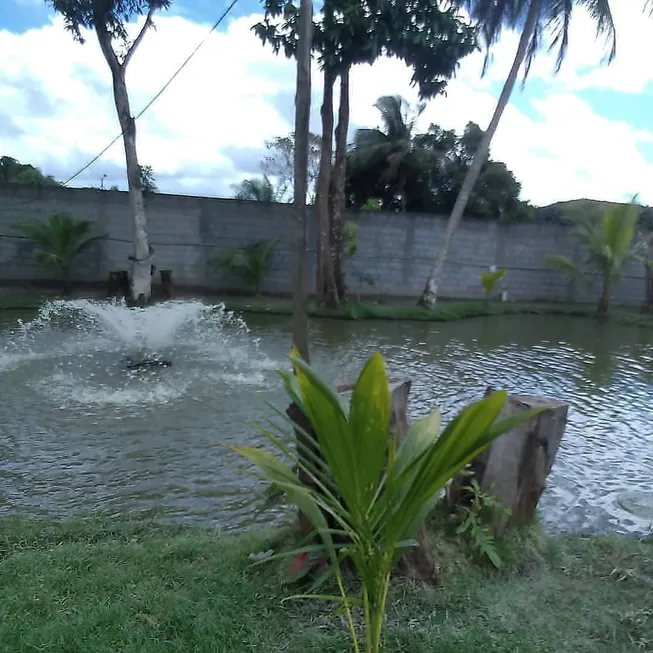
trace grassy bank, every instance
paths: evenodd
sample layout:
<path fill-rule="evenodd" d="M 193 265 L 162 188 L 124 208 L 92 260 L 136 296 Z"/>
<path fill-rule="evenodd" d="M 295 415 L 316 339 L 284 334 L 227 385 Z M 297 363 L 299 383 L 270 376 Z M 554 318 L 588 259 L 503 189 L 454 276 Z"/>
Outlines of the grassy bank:
<path fill-rule="evenodd" d="M 347 319 L 375 319 L 443 322 L 469 318 L 508 315 L 558 315 L 597 318 L 596 307 L 592 305 L 583 305 L 548 303 L 508 302 L 504 303 L 496 302 L 444 300 L 440 302 L 435 310 L 431 311 L 417 306 L 405 303 L 398 304 L 360 303 L 352 302 L 335 309 L 326 309 L 313 304 L 309 304 L 309 316 L 316 317 Z M 291 316 L 292 306 L 290 300 L 262 297 L 230 297 L 221 299 L 228 309 L 239 312 Z M 653 327 L 653 316 L 637 313 L 631 310 L 615 308 L 606 318 L 621 324 Z"/>
<path fill-rule="evenodd" d="M 6 290 L 0 292 L 0 310 L 19 310 L 24 309 L 26 310 L 38 308 L 49 296 L 45 293 L 34 291 L 24 291 Z"/>
<path fill-rule="evenodd" d="M 315 317 L 341 319 L 370 319 L 444 322 L 469 318 L 508 315 L 557 315 L 596 318 L 596 307 L 592 305 L 582 305 L 555 303 L 497 302 L 442 300 L 434 311 L 427 310 L 405 300 L 400 302 L 381 303 L 349 302 L 336 309 L 327 309 L 310 302 L 308 315 Z M 206 301 L 224 302 L 228 310 L 245 313 L 290 316 L 292 312 L 291 300 L 268 297 L 235 296 L 223 297 L 209 296 Z M 47 294 L 34 291 L 10 291 L 0 292 L 0 310 L 23 309 L 38 309 L 45 300 L 55 297 L 51 292 Z M 614 308 L 607 318 L 615 323 L 653 328 L 653 316 L 639 313 L 629 309 Z"/>
<path fill-rule="evenodd" d="M 242 536 L 223 536 L 201 530 L 92 520 L 65 525 L 6 519 L 0 520 L 0 649 L 13 653 L 33 652 L 156 653 L 163 651 L 203 653 L 275 652 L 298 653 L 348 652 L 345 629 L 322 602 L 280 602 L 287 595 L 273 566 L 253 567 L 247 555 L 275 545 L 273 532 Z M 438 653 L 614 653 L 650 649 L 653 644 L 653 544 L 620 537 L 562 537 L 547 539 L 533 534 L 517 536 L 503 545 L 506 566 L 500 573 L 470 561 L 461 553 L 459 544 L 439 537 L 438 559 L 442 561 L 442 587 L 427 590 L 398 580 L 389 599 L 387 652 Z"/>

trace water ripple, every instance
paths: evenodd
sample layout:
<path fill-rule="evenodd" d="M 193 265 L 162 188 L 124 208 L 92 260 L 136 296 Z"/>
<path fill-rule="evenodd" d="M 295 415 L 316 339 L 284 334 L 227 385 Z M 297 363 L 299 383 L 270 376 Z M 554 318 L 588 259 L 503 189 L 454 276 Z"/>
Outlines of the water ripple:
<path fill-rule="evenodd" d="M 0 382 L 3 398 L 0 413 L 0 513 L 22 512 L 62 516 L 93 511 L 158 515 L 162 518 L 233 529 L 282 518 L 282 510 L 255 517 L 257 485 L 238 471 L 239 460 L 223 444 L 261 442 L 251 422 L 270 415 L 265 399 L 283 407 L 286 401 L 275 370 L 286 365 L 290 320 L 265 316 L 251 318 L 248 325 L 221 310 L 194 303 L 175 302 L 160 308 L 156 319 L 131 325 L 129 315 L 103 316 L 101 307 L 80 318 L 83 306 L 76 304 L 71 314 L 61 303 L 33 322 L 0 324 Z M 480 397 L 487 386 L 522 394 L 535 394 L 567 401 L 570 407 L 567 429 L 540 505 L 542 519 L 551 530 L 646 531 L 651 524 L 625 511 L 617 501 L 623 490 L 651 491 L 653 475 L 653 338 L 651 332 L 575 319 L 532 316 L 443 324 L 317 321 L 310 326 L 313 364 L 332 382 L 352 381 L 371 352 L 380 351 L 386 357 L 390 374 L 411 379 L 410 415 L 416 417 L 439 405 L 447 419 L 466 404 Z M 173 361 L 172 367 L 145 373 L 126 373 L 119 360 L 144 340 Z"/>

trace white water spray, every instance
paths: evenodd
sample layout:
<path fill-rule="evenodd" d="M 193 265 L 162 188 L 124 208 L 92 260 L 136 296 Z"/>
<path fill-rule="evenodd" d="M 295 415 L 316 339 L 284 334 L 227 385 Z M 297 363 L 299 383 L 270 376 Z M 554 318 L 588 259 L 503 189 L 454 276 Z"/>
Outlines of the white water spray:
<path fill-rule="evenodd" d="M 227 311 L 222 304 L 211 305 L 198 301 L 169 301 L 142 308 L 129 308 L 123 301 L 59 300 L 46 303 L 32 321 L 18 323 L 0 345 L 0 371 L 18 372 L 27 385 L 62 407 L 74 404 L 90 407 L 156 405 L 181 399 L 187 392 L 192 396 L 211 396 L 221 384 L 259 387 L 265 385 L 270 371 L 278 366 L 259 354 L 258 345 L 241 318 Z M 167 361 L 172 367 L 163 369 L 157 367 L 132 369 L 134 361 Z"/>

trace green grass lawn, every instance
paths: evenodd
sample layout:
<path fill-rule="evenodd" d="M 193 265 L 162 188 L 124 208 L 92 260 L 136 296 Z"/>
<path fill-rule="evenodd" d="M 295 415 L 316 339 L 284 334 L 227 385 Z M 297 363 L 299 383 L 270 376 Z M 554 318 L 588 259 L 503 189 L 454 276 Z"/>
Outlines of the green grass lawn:
<path fill-rule="evenodd" d="M 231 653 L 250 652 L 319 653 L 349 651 L 345 628 L 325 602 L 281 602 L 290 592 L 280 584 L 277 567 L 252 565 L 247 554 L 275 546 L 278 532 L 226 537 L 205 530 L 94 520 L 63 524 L 6 518 L 0 521 L 0 650 L 4 653 L 161 653 Z M 442 565 L 442 586 L 427 589 L 404 581 L 396 581 L 388 603 L 386 651 L 396 653 L 614 653 L 653 650 L 653 543 L 618 537 L 543 537 L 533 532 L 502 544 L 506 565 L 500 572 L 465 557 L 458 543 L 443 536 L 438 538 L 437 555 Z"/>

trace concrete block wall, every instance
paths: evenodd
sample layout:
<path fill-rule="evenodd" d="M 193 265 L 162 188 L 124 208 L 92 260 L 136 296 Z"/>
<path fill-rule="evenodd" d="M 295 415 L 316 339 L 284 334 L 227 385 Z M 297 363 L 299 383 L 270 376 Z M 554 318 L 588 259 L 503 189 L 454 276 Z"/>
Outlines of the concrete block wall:
<path fill-rule="evenodd" d="M 282 239 L 273 251 L 263 290 L 274 294 L 291 292 L 291 236 L 293 221 L 291 206 L 278 204 L 269 205 L 235 200 L 156 194 L 146 201 L 150 240 L 154 248 L 156 267 L 172 269 L 175 284 L 218 291 L 243 289 L 240 281 L 225 271 L 217 271 L 211 262 L 221 249 L 276 238 Z M 511 299 L 573 302 L 596 301 L 599 287 L 591 288 L 546 265 L 547 257 L 561 253 L 581 263 L 583 253 L 565 226 L 523 223 L 507 224 L 469 219 L 463 221 L 455 234 L 446 266 L 441 292 L 444 297 L 479 298 L 483 296 L 479 275 L 493 265 L 508 270 L 502 284 Z M 52 279 L 52 273 L 35 265 L 32 243 L 15 237 L 13 227 L 17 222 L 41 220 L 56 212 L 68 212 L 78 218 L 94 221 L 97 232 L 108 237 L 89 249 L 76 262 L 75 279 L 104 284 L 111 269 L 128 269 L 132 231 L 127 193 L 92 189 L 44 188 L 0 186 L 0 282 L 36 282 Z M 419 295 L 447 224 L 444 216 L 367 212 L 347 216 L 358 224 L 358 251 L 352 260 L 346 262 L 347 285 L 353 290 L 410 298 Z M 614 302 L 636 306 L 644 300 L 644 267 L 635 263 L 628 266 L 623 281 L 614 288 Z M 309 208 L 309 287 L 314 288 L 316 225 Z M 361 281 L 363 276 L 374 280 L 373 288 Z"/>

